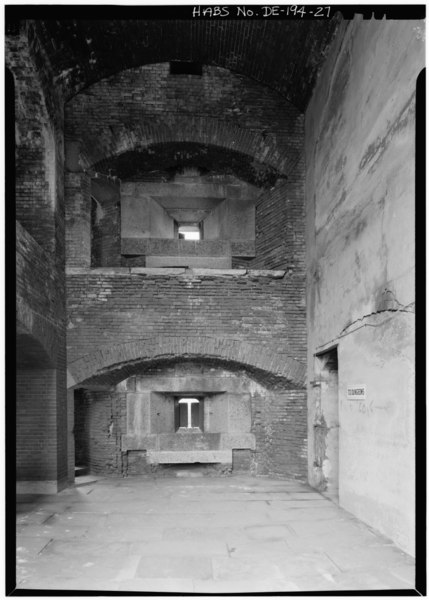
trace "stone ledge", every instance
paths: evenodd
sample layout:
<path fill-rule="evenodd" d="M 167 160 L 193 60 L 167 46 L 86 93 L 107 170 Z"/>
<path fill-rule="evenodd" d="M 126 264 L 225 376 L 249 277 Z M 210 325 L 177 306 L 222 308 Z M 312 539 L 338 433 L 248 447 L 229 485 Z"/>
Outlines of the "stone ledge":
<path fill-rule="evenodd" d="M 205 432 L 200 434 L 189 434 L 192 436 L 199 435 L 197 442 L 201 443 L 205 438 L 209 442 L 212 437 L 212 442 L 219 445 L 218 449 L 202 450 L 197 450 L 190 448 L 185 450 L 167 449 L 161 447 L 169 444 L 168 443 L 176 438 L 183 443 L 191 445 L 196 442 L 191 437 L 186 440 L 186 434 L 181 435 L 176 433 L 164 434 L 154 434 L 140 435 L 130 434 L 122 435 L 121 442 L 121 447 L 122 451 L 138 450 L 156 451 L 157 446 L 161 448 L 160 452 L 218 452 L 229 452 L 235 449 L 246 449 L 255 450 L 256 446 L 255 434 L 249 433 L 234 432 L 214 433 Z"/>
<path fill-rule="evenodd" d="M 101 267 L 97 268 L 79 267 L 66 267 L 66 276 L 69 275 L 71 276 L 76 275 L 115 275 L 124 276 L 129 275 L 130 271 L 129 267 Z"/>
<path fill-rule="evenodd" d="M 218 269 L 198 268 L 193 269 L 189 269 L 187 273 L 199 276 L 219 277 L 228 276 L 236 276 L 236 277 L 245 275 L 247 271 L 243 269 Z"/>
<path fill-rule="evenodd" d="M 284 277 L 286 272 L 282 270 L 223 269 L 172 267 L 116 267 L 110 268 L 106 267 L 92 268 L 70 267 L 66 269 L 66 275 L 70 276 L 79 275 L 95 276 L 100 275 L 110 275 L 127 276 L 131 274 L 150 276 L 179 276 L 218 277 L 241 277 L 245 276 L 254 278 L 263 277 L 275 279 L 280 279 Z"/>
<path fill-rule="evenodd" d="M 207 451 L 154 451 L 147 451 L 147 462 L 150 464 L 175 464 L 198 463 L 213 463 L 232 464 L 232 450 L 214 451 Z"/>
<path fill-rule="evenodd" d="M 147 255 L 145 260 L 147 268 L 185 268 L 190 269 L 201 268 L 230 269 L 232 265 L 232 260 L 230 256 L 221 257 L 209 256 L 200 257 L 196 256 L 153 256 Z"/>
<path fill-rule="evenodd" d="M 161 275 L 162 276 L 181 275 L 186 274 L 187 270 L 185 267 L 132 267 L 129 269 L 131 274 L 137 274 L 153 276 L 155 275 L 157 276 Z"/>

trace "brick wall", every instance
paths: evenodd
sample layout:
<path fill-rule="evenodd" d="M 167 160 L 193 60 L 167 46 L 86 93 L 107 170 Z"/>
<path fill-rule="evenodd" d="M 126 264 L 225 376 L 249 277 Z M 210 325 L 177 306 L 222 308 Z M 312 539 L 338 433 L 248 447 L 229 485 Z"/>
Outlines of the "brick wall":
<path fill-rule="evenodd" d="M 267 391 L 267 395 L 255 394 L 252 398 L 252 430 L 256 439 L 256 451 L 252 459 L 252 468 L 257 474 L 286 476 L 299 479 L 306 479 L 307 461 L 307 412 L 306 408 L 307 396 L 305 390 L 291 390 Z"/>
<path fill-rule="evenodd" d="M 293 273 L 278 279 L 250 271 L 243 274 L 218 276 L 162 273 L 161 269 L 150 276 L 150 271 L 131 272 L 127 269 L 107 269 L 68 274 L 68 295 L 69 305 L 68 338 L 69 358 L 72 370 L 75 361 L 91 362 L 93 353 L 109 355 L 113 364 L 121 361 L 122 344 L 156 336 L 196 339 L 195 348 L 203 337 L 209 335 L 224 344 L 227 339 L 242 340 L 256 348 L 260 355 L 271 352 L 281 362 L 291 358 L 304 362 L 305 352 L 305 332 L 304 307 L 302 301 L 302 279 Z M 306 472 L 306 392 L 302 389 L 284 390 L 280 387 L 252 400 L 252 430 L 257 440 L 256 449 L 251 458 L 250 471 L 260 474 L 274 474 L 302 478 Z M 93 403 L 86 407 L 88 422 L 92 424 L 91 436 L 98 440 L 88 464 L 95 470 L 119 473 L 122 468 L 119 443 L 115 436 L 118 428 L 111 416 L 120 413 L 119 400 L 114 393 L 90 392 Z M 141 456 L 135 465 L 131 456 L 131 472 L 137 473 L 145 463 Z M 230 356 L 231 363 L 225 362 L 225 367 L 234 370 L 234 355 Z M 173 360 L 183 360 L 183 353 L 179 351 Z M 113 421 L 113 430 L 108 431 Z M 140 357 L 134 356 L 134 363 Z"/>
<path fill-rule="evenodd" d="M 87 466 L 92 473 L 102 473 L 107 475 L 122 474 L 121 435 L 126 432 L 126 399 L 125 394 L 102 391 L 79 390 L 75 398 L 75 432 L 76 464 L 80 466 Z"/>
<path fill-rule="evenodd" d="M 6 62 L 14 77 L 15 84 L 16 144 L 16 217 L 42 247 L 49 251 L 57 251 L 59 265 L 64 259 L 64 212 L 63 189 L 63 128 L 64 128 L 62 107 L 55 95 L 46 91 L 42 86 L 39 74 L 36 69 L 28 42 L 24 34 L 15 38 L 8 38 L 6 46 Z"/>
<path fill-rule="evenodd" d="M 49 480 L 56 480 L 58 475 L 57 462 L 57 453 L 58 449 L 56 435 L 57 417 L 55 400 L 57 384 L 55 369 L 32 369 L 28 370 L 18 369 L 16 382 L 17 394 L 16 417 L 17 421 L 16 444 L 17 468 L 17 479 L 26 481 Z M 61 476 L 65 475 L 61 471 Z"/>
<path fill-rule="evenodd" d="M 63 111 L 58 96 L 34 61 L 34 47 L 24 32 L 19 35 L 8 38 L 6 45 L 6 62 L 14 78 L 16 128 L 15 133 L 15 153 L 16 169 L 15 198 L 7 198 L 16 208 L 16 239 L 17 321 L 20 334 L 17 343 L 18 380 L 17 385 L 17 475 L 20 480 L 56 481 L 63 486 L 67 477 L 67 434 L 65 323 L 64 229 L 63 140 Z M 39 349 L 39 354 L 29 351 L 30 346 Z M 46 370 L 47 365 L 55 368 Z"/>
<path fill-rule="evenodd" d="M 256 257 L 247 259 L 239 258 L 233 258 L 232 268 L 267 269 L 285 269 L 289 273 L 305 273 L 305 221 L 303 176 L 304 172 L 302 160 L 296 167 L 296 172 L 289 176 L 287 181 L 280 180 L 273 188 L 261 191 L 256 204 Z M 301 290 L 304 298 L 305 290 L 302 286 Z"/>
<path fill-rule="evenodd" d="M 60 327 L 62 321 L 63 297 L 64 292 L 60 289 L 61 278 L 56 270 L 54 257 L 40 246 L 21 224 L 16 222 L 16 260 L 17 296 L 23 299 L 34 311 L 48 320 L 56 327 Z"/>
<path fill-rule="evenodd" d="M 64 274 L 57 268 L 56 259 L 39 245 L 18 221 L 16 227 L 16 239 L 17 323 L 22 333 L 17 339 L 17 365 L 18 369 L 17 396 L 17 474 L 19 479 L 32 480 L 56 480 L 63 483 L 67 477 L 67 411 L 65 325 L 63 317 L 64 312 Z M 30 357 L 32 365 L 28 363 L 29 346 L 34 343 L 38 351 Z M 42 361 L 56 368 L 50 370 L 38 369 Z M 27 435 L 30 422 L 34 424 L 31 434 Z"/>
<path fill-rule="evenodd" d="M 65 211 L 66 219 L 66 262 L 68 266 L 84 266 L 89 267 L 91 264 L 91 181 L 89 176 L 85 173 L 65 172 L 65 189 L 66 207 Z"/>
<path fill-rule="evenodd" d="M 68 317 L 68 358 L 71 362 L 99 350 L 110 348 L 121 343 L 145 339 L 158 335 L 199 337 L 208 335 L 222 339 L 231 338 L 251 342 L 286 358 L 291 358 L 305 362 L 305 307 L 302 301 L 302 276 L 294 274 L 277 279 L 251 272 L 234 276 L 186 275 L 173 275 L 159 271 L 153 275 L 131 272 L 125 269 L 69 273 L 67 279 Z"/>
<path fill-rule="evenodd" d="M 260 193 L 256 209 L 256 259 L 234 259 L 232 267 L 298 269 L 302 267 L 304 237 L 302 144 L 303 140 L 303 116 L 296 108 L 275 92 L 247 78 L 218 67 L 204 66 L 202 76 L 169 74 L 169 63 L 158 63 L 124 71 L 97 83 L 67 102 L 65 114 L 67 137 L 72 140 L 67 153 L 67 163 L 72 170 L 87 167 L 106 174 L 111 170 L 114 175 L 131 180 L 147 177 L 146 171 L 155 172 L 164 181 L 170 177 L 169 171 L 179 159 L 209 168 L 214 175 L 232 171 L 238 177 L 259 186 Z M 114 206 L 100 204 L 104 216 L 92 230 L 93 266 L 114 266 L 120 264 L 128 266 L 144 266 L 144 259 L 131 257 L 121 259 L 116 256 L 118 215 Z M 66 212 L 71 226 L 67 237 L 69 245 L 68 262 L 71 266 L 85 265 L 89 262 L 87 245 L 92 241 L 87 229 L 91 219 L 89 205 L 79 201 L 79 194 L 71 191 Z M 102 228 L 110 235 L 110 242 L 101 240 Z M 102 258 L 93 255 L 101 252 L 101 243 L 107 245 Z M 75 173 L 69 176 L 74 180 L 79 176 Z"/>

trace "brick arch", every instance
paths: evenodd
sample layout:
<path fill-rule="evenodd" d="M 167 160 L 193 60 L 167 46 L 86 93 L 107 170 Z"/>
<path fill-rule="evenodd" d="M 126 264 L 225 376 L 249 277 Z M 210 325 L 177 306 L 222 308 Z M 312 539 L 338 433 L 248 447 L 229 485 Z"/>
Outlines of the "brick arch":
<path fill-rule="evenodd" d="M 241 368 L 272 384 L 282 384 L 288 387 L 305 388 L 305 365 L 295 360 L 278 354 L 261 346 L 235 339 L 218 339 L 211 337 L 170 337 L 160 336 L 153 338 L 120 344 L 99 350 L 92 354 L 80 358 L 69 364 L 69 387 L 83 387 L 90 382 L 107 374 L 113 375 L 109 380 L 111 384 L 117 383 L 131 374 L 129 365 L 142 369 L 146 366 L 181 360 L 202 360 L 230 366 L 234 369 Z"/>
<path fill-rule="evenodd" d="M 80 144 L 80 165 L 87 169 L 105 158 L 166 143 L 191 143 L 212 145 L 245 154 L 285 175 L 289 174 L 298 161 L 303 117 L 301 112 L 274 90 L 246 76 L 237 74 L 220 66 L 206 65 L 202 77 L 170 76 L 168 62 L 156 62 L 135 68 L 125 68 L 110 77 L 101 79 L 66 103 L 65 120 L 68 138 Z"/>
<path fill-rule="evenodd" d="M 79 160 L 82 167 L 89 170 L 107 158 L 119 156 L 128 152 L 135 152 L 150 151 L 155 145 L 176 143 L 178 144 L 191 143 L 217 147 L 229 151 L 237 152 L 249 157 L 260 164 L 261 168 L 266 167 L 273 169 L 286 177 L 292 173 L 300 158 L 301 154 L 297 147 L 292 145 L 280 151 L 271 141 L 267 141 L 259 131 L 244 130 L 239 126 L 218 118 L 206 116 L 175 115 L 171 120 L 158 118 L 156 122 L 146 121 L 137 125 L 121 123 L 109 127 L 104 136 L 97 138 L 85 138 L 80 140 Z"/>
<path fill-rule="evenodd" d="M 28 38 L 38 40 L 32 45 L 37 61 L 47 56 L 54 82 L 66 100 L 90 85 L 123 69 L 156 62 L 175 60 L 196 61 L 220 66 L 252 78 L 277 91 L 303 112 L 311 95 L 311 91 L 328 46 L 336 30 L 340 17 L 328 20 L 228 19 L 192 19 L 192 7 L 183 7 L 185 16 L 181 20 L 175 15 L 172 19 L 148 17 L 144 7 L 130 7 L 114 7 L 102 7 L 99 15 L 76 17 L 76 6 L 67 19 L 63 16 L 64 6 L 58 19 L 26 21 Z M 108 21 L 108 16 L 115 8 L 119 11 Z"/>

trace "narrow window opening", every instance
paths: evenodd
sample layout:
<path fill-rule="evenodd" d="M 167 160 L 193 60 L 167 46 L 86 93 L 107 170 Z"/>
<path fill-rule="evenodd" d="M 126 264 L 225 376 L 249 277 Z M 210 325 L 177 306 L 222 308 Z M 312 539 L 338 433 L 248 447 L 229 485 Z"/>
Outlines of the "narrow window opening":
<path fill-rule="evenodd" d="M 175 430 L 178 432 L 199 432 L 203 431 L 203 399 L 192 397 L 182 397 L 180 398 L 176 398 L 175 403 Z"/>
<path fill-rule="evenodd" d="M 178 238 L 180 239 L 193 241 L 202 239 L 202 233 L 201 228 L 199 224 L 182 224 L 178 223 Z"/>

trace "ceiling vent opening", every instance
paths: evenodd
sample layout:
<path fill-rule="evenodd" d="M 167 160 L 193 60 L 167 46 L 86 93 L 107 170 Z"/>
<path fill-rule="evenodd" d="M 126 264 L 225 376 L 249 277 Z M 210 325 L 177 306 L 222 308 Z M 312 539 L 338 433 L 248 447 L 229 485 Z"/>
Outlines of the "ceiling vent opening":
<path fill-rule="evenodd" d="M 202 64 L 197 62 L 183 61 L 170 61 L 170 74 L 175 75 L 181 75 L 181 74 L 202 76 Z"/>

